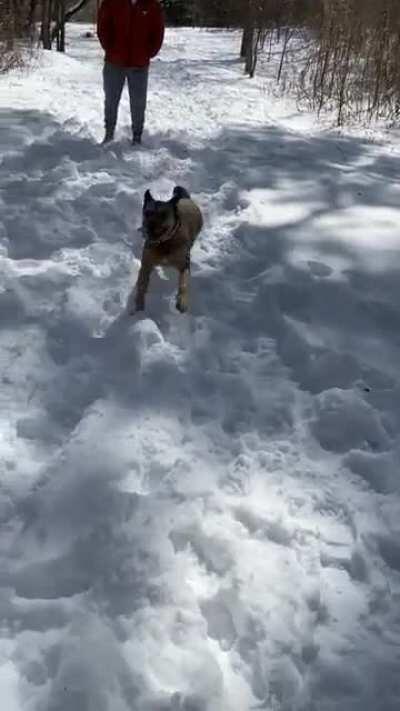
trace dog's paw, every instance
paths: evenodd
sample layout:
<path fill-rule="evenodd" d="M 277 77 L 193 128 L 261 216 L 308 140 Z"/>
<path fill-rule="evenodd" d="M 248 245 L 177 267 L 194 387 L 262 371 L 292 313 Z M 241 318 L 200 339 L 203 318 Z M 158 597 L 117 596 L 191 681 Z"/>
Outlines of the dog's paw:
<path fill-rule="evenodd" d="M 133 316 L 139 310 L 144 310 L 144 298 L 140 299 L 134 289 L 130 293 L 126 303 L 126 312 L 129 316 Z"/>
<path fill-rule="evenodd" d="M 187 312 L 188 308 L 188 303 L 187 298 L 181 296 L 177 298 L 176 303 L 176 308 L 180 313 L 184 313 Z"/>
<path fill-rule="evenodd" d="M 145 306 L 144 302 L 138 302 L 134 302 L 128 303 L 126 311 L 129 316 L 134 316 L 136 313 L 141 312 L 145 310 Z"/>
<path fill-rule="evenodd" d="M 130 301 L 130 312 L 133 316 L 136 312 L 144 311 L 145 307 L 145 298 L 142 294 L 138 293 L 133 293 L 133 297 Z"/>

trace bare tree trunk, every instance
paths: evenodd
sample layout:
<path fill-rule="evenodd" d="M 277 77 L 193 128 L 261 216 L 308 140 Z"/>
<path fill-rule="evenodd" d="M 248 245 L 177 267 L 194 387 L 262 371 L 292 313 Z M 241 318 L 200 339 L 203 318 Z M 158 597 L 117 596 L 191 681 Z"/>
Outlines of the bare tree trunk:
<path fill-rule="evenodd" d="M 281 54 L 279 69 L 277 79 L 277 83 L 279 84 L 281 77 L 284 63 L 289 42 L 292 35 L 292 31 L 290 28 L 286 28 L 284 42 Z"/>
<path fill-rule="evenodd" d="M 65 15 L 66 13 L 65 0 L 56 0 L 56 25 L 53 31 L 56 35 L 57 51 L 60 52 L 65 52 Z"/>
<path fill-rule="evenodd" d="M 65 52 L 65 5 L 63 1 L 62 6 L 62 16 L 60 20 L 59 44 L 59 51 L 61 52 Z"/>
<path fill-rule="evenodd" d="M 15 40 L 13 17 L 12 11 L 11 4 L 10 0 L 6 0 L 4 3 L 4 8 L 2 8 L 4 15 L 4 20 L 3 20 L 5 32 L 5 44 L 6 52 L 8 53 L 12 52 L 14 45 L 14 38 Z"/>
<path fill-rule="evenodd" d="M 348 76 L 349 76 L 353 36 L 349 36 L 344 59 L 340 68 L 339 75 L 338 109 L 337 125 L 342 126 L 343 124 L 344 110 L 346 102 L 346 92 Z"/>
<path fill-rule="evenodd" d="M 90 1 L 88 0 L 77 0 L 73 6 L 67 10 L 65 12 L 65 22 L 67 22 L 78 12 Z"/>
<path fill-rule="evenodd" d="M 52 0 L 42 0 L 42 7 L 41 30 L 41 38 L 42 44 L 44 49 L 48 50 L 52 50 L 51 24 L 52 10 Z"/>
<path fill-rule="evenodd" d="M 36 17 L 36 13 L 38 5 L 38 0 L 30 0 L 29 7 L 29 12 L 27 21 L 28 27 L 30 34 L 32 40 L 36 32 L 34 30 Z"/>
<path fill-rule="evenodd" d="M 251 43 L 252 34 L 252 30 L 250 26 L 249 25 L 245 25 L 242 32 L 241 47 L 240 52 L 240 56 L 242 59 L 246 59 L 248 50 L 248 45 L 250 41 Z"/>
<path fill-rule="evenodd" d="M 90 1 L 88 0 L 77 0 L 73 6 L 66 10 L 66 0 L 56 0 L 59 8 L 56 19 L 56 23 L 52 31 L 52 40 L 57 39 L 57 50 L 63 52 L 65 51 L 65 24 Z"/>
<path fill-rule="evenodd" d="M 248 32 L 248 37 L 246 46 L 245 69 L 245 73 L 251 76 L 254 63 L 255 43 L 255 30 L 252 26 Z"/>

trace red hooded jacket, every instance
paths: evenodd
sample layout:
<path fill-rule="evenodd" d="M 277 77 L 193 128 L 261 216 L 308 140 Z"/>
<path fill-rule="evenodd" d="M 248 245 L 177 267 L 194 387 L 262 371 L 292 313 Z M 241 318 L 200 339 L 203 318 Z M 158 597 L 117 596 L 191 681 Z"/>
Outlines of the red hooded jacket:
<path fill-rule="evenodd" d="M 145 67 L 160 50 L 163 42 L 165 25 L 163 11 L 158 0 L 139 0 L 134 4 L 129 0 L 103 0 L 98 15 L 97 29 L 99 40 L 105 52 L 105 60 L 113 64 L 124 67 Z"/>

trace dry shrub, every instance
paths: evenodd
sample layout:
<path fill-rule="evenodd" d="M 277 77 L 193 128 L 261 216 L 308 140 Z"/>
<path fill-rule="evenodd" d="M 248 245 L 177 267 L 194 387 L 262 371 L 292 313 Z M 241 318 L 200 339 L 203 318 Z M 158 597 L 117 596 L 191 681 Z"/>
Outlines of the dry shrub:
<path fill-rule="evenodd" d="M 34 22 L 34 16 L 36 4 L 35 0 L 0 0 L 0 72 L 4 72 L 14 68 L 22 66 L 26 57 L 27 50 L 31 45 L 33 40 Z"/>
<path fill-rule="evenodd" d="M 300 55 L 303 67 L 297 86 L 299 100 L 306 101 L 319 112 L 323 110 L 335 111 L 339 126 L 348 120 L 369 121 L 373 119 L 400 121 L 400 0 L 224 0 L 223 4 L 216 0 L 193 0 L 203 24 L 214 22 L 244 29 L 241 55 L 245 62 L 245 70 L 251 77 L 255 74 L 258 56 L 262 53 L 267 59 L 278 45 L 281 53 L 276 79 L 291 86 L 283 72 L 284 67 L 296 74 Z"/>
<path fill-rule="evenodd" d="M 400 3 L 396 0 L 348 0 L 324 0 L 320 21 L 314 29 L 315 35 L 312 50 L 309 54 L 302 76 L 302 90 L 313 106 L 319 111 L 326 108 L 334 108 L 337 113 L 337 121 L 339 125 L 350 119 L 366 120 L 377 119 L 398 119 L 400 103 Z"/>

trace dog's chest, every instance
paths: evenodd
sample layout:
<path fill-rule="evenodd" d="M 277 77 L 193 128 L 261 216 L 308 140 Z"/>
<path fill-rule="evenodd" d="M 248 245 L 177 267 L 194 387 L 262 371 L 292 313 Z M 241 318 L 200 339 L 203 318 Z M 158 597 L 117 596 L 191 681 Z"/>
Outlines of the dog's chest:
<path fill-rule="evenodd" d="M 167 266 L 168 265 L 174 265 L 181 259 L 183 259 L 187 248 L 181 239 L 172 239 L 153 248 L 153 257 L 155 262 L 161 265 Z"/>

